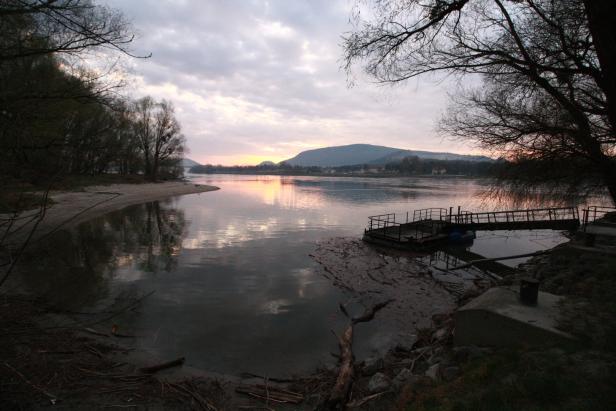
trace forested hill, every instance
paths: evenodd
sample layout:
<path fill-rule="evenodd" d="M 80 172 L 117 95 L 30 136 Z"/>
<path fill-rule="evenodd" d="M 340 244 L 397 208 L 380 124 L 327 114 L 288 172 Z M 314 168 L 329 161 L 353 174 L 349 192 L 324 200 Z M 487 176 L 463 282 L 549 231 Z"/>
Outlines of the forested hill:
<path fill-rule="evenodd" d="M 413 156 L 421 159 L 446 160 L 487 161 L 493 161 L 489 157 L 481 156 L 454 154 L 454 153 L 408 150 L 389 147 L 366 144 L 354 144 L 348 145 L 322 148 L 304 151 L 284 163 L 293 166 L 301 166 L 308 167 L 312 166 L 325 167 L 335 167 L 351 165 L 365 164 L 382 165 L 402 160 L 404 158 Z"/>

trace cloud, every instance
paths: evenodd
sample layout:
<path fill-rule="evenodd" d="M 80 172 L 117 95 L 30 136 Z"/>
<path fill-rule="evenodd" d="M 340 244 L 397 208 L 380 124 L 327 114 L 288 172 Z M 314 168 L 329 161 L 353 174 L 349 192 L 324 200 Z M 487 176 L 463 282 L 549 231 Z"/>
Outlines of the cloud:
<path fill-rule="evenodd" d="M 191 152 L 190 157 L 201 162 L 232 164 L 260 158 L 278 161 L 290 157 L 307 148 L 362 142 L 407 148 L 470 151 L 435 135 L 434 126 L 446 104 L 445 85 L 425 81 L 394 87 L 375 86 L 369 79 L 359 78 L 356 86 L 348 89 L 346 75 L 340 68 L 342 34 L 350 29 L 348 22 L 351 4 L 345 1 L 303 0 L 149 0 L 143 1 L 107 0 L 107 4 L 124 12 L 140 34 L 132 47 L 136 53 L 152 53 L 152 59 L 130 61 L 135 77 L 131 91 L 137 96 L 148 94 L 173 101 Z"/>

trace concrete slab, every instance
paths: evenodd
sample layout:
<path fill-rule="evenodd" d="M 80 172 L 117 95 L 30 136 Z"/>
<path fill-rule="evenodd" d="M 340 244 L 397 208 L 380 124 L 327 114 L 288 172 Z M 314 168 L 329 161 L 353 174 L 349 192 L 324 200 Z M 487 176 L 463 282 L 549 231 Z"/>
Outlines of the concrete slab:
<path fill-rule="evenodd" d="M 459 346 L 468 345 L 505 347 L 503 346 L 528 346 L 547 345 L 570 346 L 575 345 L 576 341 L 574 337 L 556 328 L 559 317 L 559 303 L 562 297 L 540 291 L 537 305 L 533 306 L 522 304 L 519 300 L 518 290 L 510 287 L 496 287 L 487 291 L 458 310 L 455 315 L 455 332 L 454 343 Z"/>
<path fill-rule="evenodd" d="M 612 223 L 592 223 L 587 226 L 585 232 L 589 234 L 601 235 L 605 236 L 616 237 L 616 224 Z"/>

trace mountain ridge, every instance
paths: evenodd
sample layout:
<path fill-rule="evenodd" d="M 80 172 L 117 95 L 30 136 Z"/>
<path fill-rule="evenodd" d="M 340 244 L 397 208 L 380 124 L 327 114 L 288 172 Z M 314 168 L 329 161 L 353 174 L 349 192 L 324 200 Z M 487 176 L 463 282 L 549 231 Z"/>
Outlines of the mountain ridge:
<path fill-rule="evenodd" d="M 294 166 L 307 166 L 334 167 L 356 165 L 360 164 L 381 165 L 393 162 L 401 161 L 404 157 L 416 156 L 423 159 L 448 160 L 485 161 L 495 161 L 487 156 L 457 154 L 445 152 L 435 152 L 419 150 L 411 150 L 367 144 L 349 144 L 351 145 L 334 146 L 302 151 L 292 158 L 285 161 L 285 163 Z"/>

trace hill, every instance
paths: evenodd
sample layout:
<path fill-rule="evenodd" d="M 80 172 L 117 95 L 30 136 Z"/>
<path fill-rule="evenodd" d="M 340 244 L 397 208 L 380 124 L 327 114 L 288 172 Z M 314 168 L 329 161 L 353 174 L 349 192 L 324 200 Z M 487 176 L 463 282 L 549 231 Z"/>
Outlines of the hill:
<path fill-rule="evenodd" d="M 183 158 L 181 163 L 182 167 L 187 168 L 194 167 L 192 166 L 200 165 L 199 163 L 195 161 L 188 158 Z"/>
<path fill-rule="evenodd" d="M 389 147 L 366 144 L 354 144 L 348 145 L 322 148 L 304 151 L 285 162 L 293 166 L 309 166 L 332 167 L 349 165 L 366 164 L 383 165 L 389 163 L 401 161 L 404 157 L 416 156 L 422 159 L 447 160 L 486 161 L 494 161 L 488 157 L 472 155 L 465 155 L 443 152 L 436 152 L 413 150 L 408 150 Z"/>

